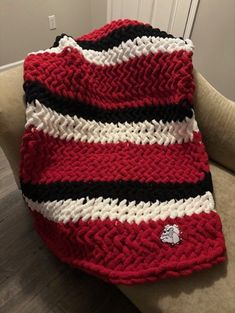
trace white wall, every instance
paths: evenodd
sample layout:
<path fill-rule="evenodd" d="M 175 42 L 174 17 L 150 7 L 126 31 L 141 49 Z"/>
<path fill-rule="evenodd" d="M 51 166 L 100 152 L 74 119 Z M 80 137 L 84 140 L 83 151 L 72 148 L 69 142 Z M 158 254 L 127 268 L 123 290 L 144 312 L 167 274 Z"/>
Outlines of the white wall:
<path fill-rule="evenodd" d="M 235 100 L 235 0 L 200 0 L 198 9 L 191 37 L 195 45 L 194 60 L 194 65 L 217 90 L 232 100 Z"/>
<path fill-rule="evenodd" d="M 107 0 L 90 0 L 91 2 L 91 27 L 92 29 L 96 29 L 106 24 L 107 20 Z"/>
<path fill-rule="evenodd" d="M 77 36 L 89 32 L 91 29 L 91 2 L 88 0 L 0 0 L 0 66 L 3 65 L 24 59 L 28 52 L 46 48 L 51 46 L 56 36 L 63 32 L 67 33 L 73 36 Z M 53 14 L 56 15 L 57 28 L 54 30 L 49 30 L 48 23 L 48 16 Z"/>

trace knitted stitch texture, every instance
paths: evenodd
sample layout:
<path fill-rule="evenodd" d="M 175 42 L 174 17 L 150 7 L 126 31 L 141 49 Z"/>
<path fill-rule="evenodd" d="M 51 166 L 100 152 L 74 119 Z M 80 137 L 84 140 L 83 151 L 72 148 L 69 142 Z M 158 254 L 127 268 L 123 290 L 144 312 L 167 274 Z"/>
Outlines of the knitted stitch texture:
<path fill-rule="evenodd" d="M 225 260 L 225 247 L 220 218 L 215 210 L 211 177 L 208 165 L 208 158 L 194 114 L 193 105 L 194 88 L 192 59 L 193 45 L 191 41 L 175 37 L 143 23 L 127 20 L 117 20 L 79 38 L 73 38 L 64 34 L 56 38 L 53 47 L 27 55 L 24 64 L 24 85 L 26 104 L 26 123 L 21 148 L 21 159 L 20 176 L 23 196 L 32 214 L 36 229 L 51 251 L 63 261 L 113 283 L 131 284 L 155 281 L 169 277 L 177 277 L 210 267 Z"/>

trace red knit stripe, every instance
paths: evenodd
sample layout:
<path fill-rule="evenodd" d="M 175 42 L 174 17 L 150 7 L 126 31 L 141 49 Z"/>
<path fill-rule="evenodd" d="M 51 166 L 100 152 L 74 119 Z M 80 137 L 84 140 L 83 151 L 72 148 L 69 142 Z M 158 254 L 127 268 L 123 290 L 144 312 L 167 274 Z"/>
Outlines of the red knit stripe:
<path fill-rule="evenodd" d="M 80 37 L 77 37 L 76 40 L 84 40 L 84 41 L 88 40 L 95 41 L 102 38 L 102 37 L 106 36 L 113 31 L 119 28 L 128 26 L 133 25 L 150 25 L 135 20 L 121 19 L 113 21 L 109 22 L 111 23 L 106 24 L 98 29 L 96 29 L 91 32 Z"/>
<path fill-rule="evenodd" d="M 224 257 L 225 247 L 222 232 L 222 228 L 219 216 L 215 212 L 195 214 L 181 218 L 172 219 L 168 218 L 164 221 L 151 222 L 147 223 L 143 222 L 138 225 L 134 223 L 130 224 L 126 222 L 122 223 L 118 221 L 102 220 L 84 222 L 80 220 L 75 223 L 70 222 L 66 224 L 52 222 L 44 218 L 40 213 L 32 212 L 37 230 L 52 252 L 64 262 L 89 272 L 115 284 L 121 283 L 130 284 L 157 280 L 165 278 L 191 274 L 192 272 L 211 267 L 214 264 L 224 261 Z M 181 232 L 181 242 L 177 245 L 171 245 L 161 242 L 160 237 L 165 225 L 177 224 Z"/>
<path fill-rule="evenodd" d="M 47 183 L 57 181 L 107 181 L 128 180 L 144 182 L 170 182 L 174 183 L 179 182 L 197 182 L 204 178 L 204 171 L 209 172 L 208 159 L 203 143 L 200 143 L 201 138 L 200 133 L 195 133 L 193 141 L 187 143 L 170 145 L 166 146 L 162 145 L 139 145 L 126 142 L 126 143 L 107 144 L 67 141 L 52 137 L 44 133 L 33 128 L 28 128 L 23 137 L 21 172 L 21 179 L 25 182 L 30 181 L 33 183 Z"/>
<path fill-rule="evenodd" d="M 142 106 L 146 104 L 154 104 L 177 103 L 184 99 L 192 101 L 194 86 L 192 74 L 192 63 L 191 59 L 192 53 L 182 50 L 171 53 L 170 54 L 161 52 L 131 59 L 127 62 L 113 66 L 98 66 L 88 62 L 76 49 L 66 48 L 60 54 L 48 53 L 32 55 L 28 56 L 24 64 L 25 70 L 24 79 L 27 81 L 37 81 L 43 84 L 52 92 L 58 95 L 73 99 L 87 102 L 108 109 Z"/>

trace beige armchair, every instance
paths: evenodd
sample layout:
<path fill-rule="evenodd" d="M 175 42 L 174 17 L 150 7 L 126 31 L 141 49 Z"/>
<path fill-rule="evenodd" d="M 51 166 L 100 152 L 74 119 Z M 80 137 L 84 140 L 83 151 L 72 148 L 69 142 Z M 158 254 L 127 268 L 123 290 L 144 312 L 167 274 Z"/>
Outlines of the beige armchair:
<path fill-rule="evenodd" d="M 134 286 L 117 286 L 143 313 L 212 313 L 230 313 L 235 312 L 235 299 L 234 295 L 235 285 L 235 226 L 235 178 L 233 173 L 235 169 L 235 103 L 227 99 L 217 92 L 199 73 L 195 72 L 196 88 L 194 104 L 196 115 L 211 162 L 211 168 L 214 185 L 216 203 L 216 207 L 222 219 L 227 249 L 228 258 L 226 263 L 215 266 L 211 269 L 200 272 L 187 277 Z M 20 140 L 23 132 L 25 119 L 24 114 L 23 92 L 22 85 L 23 81 L 22 67 L 20 66 L 0 73 L 0 144 L 10 164 L 17 183 L 18 183 L 19 151 Z"/>

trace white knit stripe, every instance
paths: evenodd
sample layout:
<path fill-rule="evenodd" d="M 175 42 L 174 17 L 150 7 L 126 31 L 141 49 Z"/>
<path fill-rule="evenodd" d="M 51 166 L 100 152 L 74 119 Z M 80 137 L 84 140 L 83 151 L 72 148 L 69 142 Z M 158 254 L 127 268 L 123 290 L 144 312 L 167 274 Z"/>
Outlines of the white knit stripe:
<path fill-rule="evenodd" d="M 108 66 L 113 65 L 120 64 L 136 57 L 139 57 L 143 55 L 147 56 L 149 54 L 155 54 L 159 52 L 163 52 L 170 53 L 181 50 L 189 51 L 193 51 L 193 42 L 189 39 L 183 40 L 179 38 L 173 38 L 149 37 L 145 36 L 141 37 L 137 37 L 133 40 L 129 40 L 120 44 L 119 46 L 115 46 L 107 51 L 99 51 L 84 49 L 76 43 L 76 42 L 72 37 L 65 36 L 60 39 L 58 47 L 55 47 L 48 49 L 30 53 L 31 54 L 36 54 L 48 52 L 49 53 L 58 53 L 62 52 L 65 47 L 71 47 L 77 49 L 84 57 L 88 62 L 103 66 Z"/>
<path fill-rule="evenodd" d="M 199 214 L 203 212 L 208 213 L 214 210 L 214 201 L 211 192 L 207 192 L 202 196 L 192 197 L 188 199 L 176 200 L 173 199 L 169 201 L 161 202 L 157 201 L 154 203 L 141 201 L 139 204 L 134 201 L 128 203 L 126 199 L 118 203 L 118 199 L 105 198 L 101 197 L 91 199 L 88 197 L 75 200 L 67 199 L 69 200 L 51 201 L 41 202 L 33 201 L 25 197 L 26 202 L 31 209 L 38 212 L 51 221 L 65 223 L 69 221 L 76 222 L 81 219 L 86 222 L 88 219 L 95 220 L 99 219 L 103 220 L 107 219 L 130 223 L 134 222 L 138 224 L 143 221 L 146 222 L 150 221 L 164 220 L 169 217 L 170 218 L 189 216 L 193 214 Z"/>
<path fill-rule="evenodd" d="M 178 143 L 188 142 L 193 140 L 193 132 L 198 131 L 198 127 L 194 117 L 188 118 L 181 122 L 177 121 L 163 123 L 162 121 L 158 122 L 154 120 L 150 121 L 125 123 L 106 123 L 98 122 L 93 120 L 91 121 L 75 116 L 63 115 L 51 109 L 46 107 L 37 100 L 36 99 L 35 104 L 28 104 L 26 111 L 26 128 L 31 125 L 55 138 L 59 138 L 68 141 L 70 140 L 93 143 L 108 143 L 129 142 L 137 144 L 153 144 L 166 145 Z"/>

